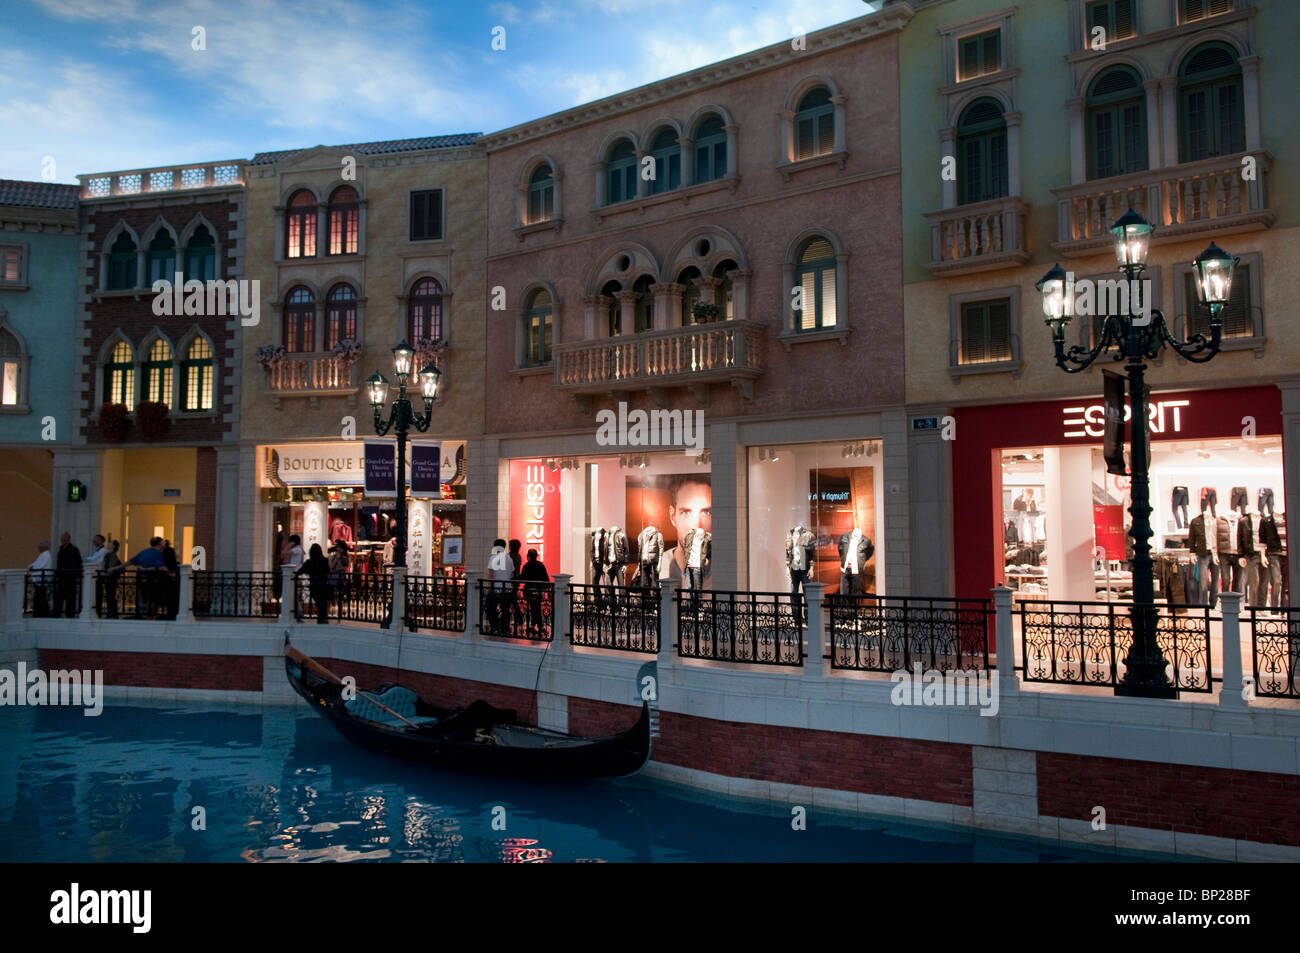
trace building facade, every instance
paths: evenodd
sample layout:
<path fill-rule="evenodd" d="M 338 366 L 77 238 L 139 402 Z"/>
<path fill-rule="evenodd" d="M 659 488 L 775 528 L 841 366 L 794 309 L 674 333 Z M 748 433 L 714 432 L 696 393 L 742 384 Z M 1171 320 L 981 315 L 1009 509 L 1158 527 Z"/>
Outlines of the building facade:
<path fill-rule="evenodd" d="M 279 546 L 291 533 L 301 536 L 304 548 L 343 539 L 362 568 L 373 552 L 380 564 L 395 532 L 395 499 L 366 496 L 362 459 L 365 437 L 375 438 L 374 413 L 362 381 L 377 370 L 395 385 L 392 349 L 405 339 L 417 350 L 416 370 L 434 361 L 443 375 L 430 429 L 412 438 L 439 449 L 441 471 L 437 489 L 411 492 L 407 563 L 413 574 L 456 572 L 465 560 L 487 552 L 464 533 L 474 487 L 472 456 L 483 429 L 486 194 L 486 159 L 474 133 L 258 154 L 243 169 L 248 191 L 248 273 L 262 289 L 263 321 L 245 330 L 241 358 L 246 377 L 242 391 L 238 537 L 241 568 L 269 569 L 279 564 Z"/>
<path fill-rule="evenodd" d="M 1208 332 L 1208 313 L 1194 293 L 1191 262 L 1213 241 L 1240 259 L 1224 321 L 1222 354 L 1195 367 L 1166 348 L 1150 366 L 1154 552 L 1177 573 L 1196 561 L 1188 543 L 1204 499 L 1210 526 L 1224 526 L 1236 549 L 1240 517 L 1249 516 L 1257 548 L 1261 514 L 1273 516 L 1285 539 L 1285 510 L 1299 499 L 1296 375 L 1300 354 L 1289 329 L 1297 288 L 1297 208 L 1287 172 L 1298 136 L 1293 111 L 1287 110 L 1288 52 L 1279 44 L 1300 26 L 1293 5 L 1175 0 L 1076 0 L 1011 7 L 989 0 L 914 0 L 888 5 L 916 13 L 902 36 L 903 217 L 908 406 L 912 429 L 913 584 L 928 591 L 980 597 L 998 582 L 1043 599 L 1125 598 L 1127 478 L 1107 473 L 1101 457 L 1103 362 L 1072 376 L 1057 367 L 1036 284 L 1057 261 L 1101 297 L 1104 279 L 1119 279 L 1110 226 L 1131 207 L 1155 226 L 1141 305 L 1160 309 L 1177 337 Z M 1104 328 L 1104 306 L 1070 324 L 1067 345 L 1094 346 Z M 1272 585 L 1246 591 L 1248 604 L 1281 597 L 1297 580 L 1295 564 L 1273 559 L 1288 570 Z M 1244 553 L 1238 592 L 1256 570 Z"/>
<path fill-rule="evenodd" d="M 24 501 L 0 534 L 0 566 L 25 566 L 35 558 L 37 545 L 58 533 L 52 522 L 53 500 L 59 491 L 53 480 L 54 450 L 71 444 L 78 428 L 74 407 L 73 323 L 78 246 L 76 186 L 0 179 L 0 498 Z"/>

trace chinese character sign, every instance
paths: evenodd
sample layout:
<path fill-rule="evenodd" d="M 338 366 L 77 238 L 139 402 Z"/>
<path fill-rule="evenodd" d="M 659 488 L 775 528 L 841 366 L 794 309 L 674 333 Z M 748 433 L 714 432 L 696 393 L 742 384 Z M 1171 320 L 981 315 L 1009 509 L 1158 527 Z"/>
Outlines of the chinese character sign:
<path fill-rule="evenodd" d="M 511 496 L 510 501 L 510 536 L 521 540 L 524 553 L 529 549 L 536 549 L 542 562 L 552 561 L 547 568 L 552 573 L 559 571 L 560 501 L 558 474 L 548 468 L 543 462 L 535 460 L 525 461 L 515 460 L 510 463 Z"/>
<path fill-rule="evenodd" d="M 412 500 L 408 505 L 407 529 L 408 533 L 407 547 L 407 566 L 409 575 L 421 575 L 426 576 L 431 574 L 430 558 L 431 554 L 431 519 L 429 502 L 422 500 Z"/>

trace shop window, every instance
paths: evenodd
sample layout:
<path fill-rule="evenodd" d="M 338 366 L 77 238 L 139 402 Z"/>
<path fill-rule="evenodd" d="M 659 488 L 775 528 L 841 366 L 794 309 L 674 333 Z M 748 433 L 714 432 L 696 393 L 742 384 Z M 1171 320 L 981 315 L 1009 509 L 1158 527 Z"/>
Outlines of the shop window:
<path fill-rule="evenodd" d="M 182 367 L 183 410 L 187 412 L 209 411 L 213 409 L 213 353 L 210 343 L 204 337 L 196 337 L 189 346 Z"/>
<path fill-rule="evenodd" d="M 1011 317 L 1011 303 L 1008 298 L 988 301 L 965 302 L 961 307 L 960 364 L 978 364 L 1008 361 L 1013 360 Z"/>
<path fill-rule="evenodd" d="M 635 150 L 630 140 L 622 139 L 614 146 L 609 155 L 607 169 L 608 182 L 607 187 L 606 204 L 614 204 L 632 199 L 637 195 L 637 166 Z"/>
<path fill-rule="evenodd" d="M 1148 169 L 1146 101 L 1142 83 L 1134 69 L 1121 66 L 1104 71 L 1092 84 L 1089 91 L 1086 124 L 1088 140 L 1089 179 L 1099 179 L 1141 171 Z"/>
<path fill-rule="evenodd" d="M 315 196 L 306 189 L 295 192 L 290 199 L 286 213 L 286 258 L 316 257 L 317 203 Z"/>
<path fill-rule="evenodd" d="M 299 285 L 288 294 L 286 301 L 284 323 L 284 346 L 289 353 L 305 353 L 314 351 L 315 302 L 311 291 Z"/>
<path fill-rule="evenodd" d="M 215 279 L 215 246 L 213 237 L 207 226 L 199 225 L 191 236 L 185 250 L 185 276 L 187 280 L 209 281 Z"/>
<path fill-rule="evenodd" d="M 536 168 L 530 178 L 528 188 L 526 224 L 534 224 L 551 220 L 553 216 L 554 204 L 554 179 L 551 167 L 544 163 Z"/>
<path fill-rule="evenodd" d="M 2 244 L 0 248 L 0 286 L 7 285 L 21 285 L 25 284 L 24 263 L 24 246 L 16 244 Z"/>
<path fill-rule="evenodd" d="M 108 273 L 107 290 L 125 290 L 135 288 L 137 283 L 138 256 L 136 244 L 129 234 L 123 231 L 112 245 L 108 258 Z"/>
<path fill-rule="evenodd" d="M 1001 29 L 993 29 L 958 39 L 959 61 L 959 80 L 963 81 L 1001 71 Z"/>
<path fill-rule="evenodd" d="M 1181 162 L 1192 162 L 1214 157 L 1231 155 L 1245 151 L 1245 129 L 1242 75 L 1235 51 L 1224 43 L 1210 43 L 1199 47 L 1186 58 L 1179 74 L 1179 109 Z"/>
<path fill-rule="evenodd" d="M 969 105 L 963 112 L 958 124 L 957 155 L 960 166 L 958 172 L 959 204 L 970 204 L 1006 197 L 1009 179 L 1006 123 L 1001 105 L 995 99 L 984 97 Z"/>
<path fill-rule="evenodd" d="M 1179 23 L 1188 23 L 1225 13 L 1232 12 L 1235 6 L 1235 0 L 1179 0 Z"/>
<path fill-rule="evenodd" d="M 653 292 L 650 290 L 654 280 L 649 276 L 643 275 L 633 284 L 633 290 L 639 294 L 635 305 L 634 328 L 635 333 L 653 330 L 655 326 L 655 304 Z"/>
<path fill-rule="evenodd" d="M 332 287 L 327 295 L 324 349 L 330 350 L 342 340 L 350 339 L 355 341 L 357 333 L 357 293 L 348 283 L 340 283 Z"/>
<path fill-rule="evenodd" d="M 795 118 L 796 147 L 795 154 L 796 161 L 830 153 L 834 146 L 834 109 L 828 88 L 819 86 L 804 94 L 799 103 Z"/>
<path fill-rule="evenodd" d="M 813 331 L 835 327 L 837 323 L 836 276 L 836 260 L 834 250 L 830 242 L 823 238 L 814 238 L 806 243 L 800 255 L 795 284 L 800 291 L 798 298 L 801 307 L 794 309 L 797 331 Z"/>
<path fill-rule="evenodd" d="M 144 367 L 145 385 L 145 400 L 149 402 L 159 402 L 171 407 L 172 403 L 173 368 L 171 346 L 164 340 L 160 338 L 154 340 L 148 352 Z"/>
<path fill-rule="evenodd" d="M 174 279 L 176 268 L 176 243 L 170 232 L 161 228 L 150 243 L 147 255 L 147 276 L 146 285 L 152 287 L 154 282 L 162 280 L 170 282 Z"/>
<path fill-rule="evenodd" d="M 356 254 L 358 250 L 359 230 L 359 200 L 357 192 L 351 186 L 341 186 L 332 193 L 329 201 L 327 218 L 328 226 L 328 255 Z"/>
<path fill-rule="evenodd" d="M 417 347 L 422 342 L 436 342 L 442 339 L 442 290 L 440 284 L 432 278 L 422 278 L 414 285 L 408 299 L 407 340 Z"/>
<path fill-rule="evenodd" d="M 104 368 L 103 383 L 103 404 L 124 404 L 129 412 L 134 410 L 134 361 L 130 345 L 124 341 L 118 341 L 112 349 L 109 359 Z"/>
<path fill-rule="evenodd" d="M 1095 30 L 1099 27 L 1104 31 L 1104 39 L 1106 43 L 1130 38 L 1136 35 L 1136 24 L 1134 16 L 1134 0 L 1094 0 L 1087 5 L 1087 19 L 1088 35 L 1085 41 L 1090 48 Z"/>
<path fill-rule="evenodd" d="M 410 195 L 409 236 L 411 241 L 441 240 L 443 236 L 444 198 L 443 189 L 411 191 Z"/>
<path fill-rule="evenodd" d="M 722 118 L 716 115 L 709 115 L 697 125 L 694 136 L 694 155 L 695 159 L 694 180 L 696 184 L 707 182 L 723 178 L 726 174 L 727 166 L 727 138 Z"/>
<path fill-rule="evenodd" d="M 25 404 L 25 395 L 23 391 L 26 357 L 17 336 L 7 329 L 0 328 L 0 406 L 17 407 Z"/>
<path fill-rule="evenodd" d="M 552 332 L 552 299 L 546 290 L 538 290 L 532 295 L 526 317 L 525 336 L 525 366 L 536 366 L 551 363 Z"/>

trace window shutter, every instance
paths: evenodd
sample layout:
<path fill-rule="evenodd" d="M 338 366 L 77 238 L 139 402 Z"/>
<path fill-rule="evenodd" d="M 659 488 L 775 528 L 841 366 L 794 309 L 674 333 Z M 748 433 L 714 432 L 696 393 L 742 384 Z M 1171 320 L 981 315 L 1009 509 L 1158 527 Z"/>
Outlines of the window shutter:
<path fill-rule="evenodd" d="M 1112 124 L 1113 114 L 1107 109 L 1093 114 L 1094 154 L 1095 173 L 1098 178 L 1104 178 L 1114 175 L 1117 171 L 1114 164 L 1114 154 L 1112 134 Z"/>
<path fill-rule="evenodd" d="M 981 73 L 997 72 L 1000 68 L 1000 31 L 994 31 L 983 38 L 983 56 L 981 66 Z"/>
<path fill-rule="evenodd" d="M 441 218 L 442 194 L 441 190 L 433 190 L 426 194 L 427 209 L 426 214 L 429 227 L 428 237 L 441 240 L 443 233 L 443 224 Z"/>
<path fill-rule="evenodd" d="M 1251 308 L 1251 290 L 1250 271 L 1248 266 L 1238 266 L 1234 273 L 1230 297 L 1222 312 L 1224 337 L 1246 337 L 1253 336 L 1254 332 Z"/>
<path fill-rule="evenodd" d="M 1004 300 L 988 304 L 989 318 L 989 360 L 994 361 L 1012 359 L 1009 306 L 1009 301 Z"/>
<path fill-rule="evenodd" d="M 1241 100 L 1241 87 L 1236 81 L 1220 84 L 1216 88 L 1219 128 L 1218 154 L 1228 155 L 1245 151 L 1243 115 L 1239 107 Z"/>
<path fill-rule="evenodd" d="M 797 128 L 796 160 L 807 158 L 813 155 L 814 143 L 814 120 L 810 117 L 799 120 Z"/>
<path fill-rule="evenodd" d="M 834 145 L 834 113 L 821 116 L 818 121 L 818 133 L 817 154 L 826 154 L 832 152 Z"/>
<path fill-rule="evenodd" d="M 837 321 L 836 273 L 834 268 L 826 268 L 821 271 L 821 282 L 822 304 L 820 326 L 824 328 L 836 327 Z"/>
<path fill-rule="evenodd" d="M 410 223 L 409 232 L 411 240 L 417 240 L 423 237 L 427 232 L 427 222 L 425 214 L 425 206 L 422 193 L 412 192 L 410 199 Z"/>
<path fill-rule="evenodd" d="M 989 142 L 990 166 L 990 186 L 987 199 L 1006 197 L 1008 189 L 1008 169 L 1005 132 L 1000 132 L 990 137 Z"/>
<path fill-rule="evenodd" d="M 979 45 L 977 39 L 966 39 L 961 46 L 961 78 L 965 79 L 976 75 L 978 71 Z"/>
<path fill-rule="evenodd" d="M 1205 89 L 1188 91 L 1184 99 L 1185 161 L 1195 161 L 1209 157 L 1207 106 L 1208 93 Z"/>
<path fill-rule="evenodd" d="M 1114 30 L 1113 34 L 1115 38 L 1127 38 L 1133 36 L 1135 32 L 1135 26 L 1133 18 L 1132 0 L 1115 0 L 1113 8 L 1114 18 Z"/>
<path fill-rule="evenodd" d="M 961 350 L 963 363 L 983 363 L 987 358 L 986 328 L 984 318 L 984 306 L 977 304 L 962 305 Z"/>
<path fill-rule="evenodd" d="M 811 269 L 802 273 L 801 277 L 802 297 L 802 311 L 795 314 L 801 330 L 811 330 L 817 327 L 816 312 L 816 271 Z"/>

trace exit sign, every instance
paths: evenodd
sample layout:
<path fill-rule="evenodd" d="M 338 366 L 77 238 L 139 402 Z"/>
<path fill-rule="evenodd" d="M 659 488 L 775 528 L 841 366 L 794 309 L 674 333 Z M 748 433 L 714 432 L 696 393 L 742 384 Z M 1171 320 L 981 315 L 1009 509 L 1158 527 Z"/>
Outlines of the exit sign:
<path fill-rule="evenodd" d="M 162 492 L 164 497 L 179 497 L 183 494 L 180 489 L 176 489 L 164 488 Z"/>
<path fill-rule="evenodd" d="M 919 417 L 917 418 L 912 418 L 912 429 L 915 431 L 922 431 L 939 429 L 939 417 Z"/>
<path fill-rule="evenodd" d="M 86 499 L 87 491 L 87 487 L 81 481 L 73 479 L 68 482 L 68 491 L 67 500 L 70 502 L 81 502 Z"/>

